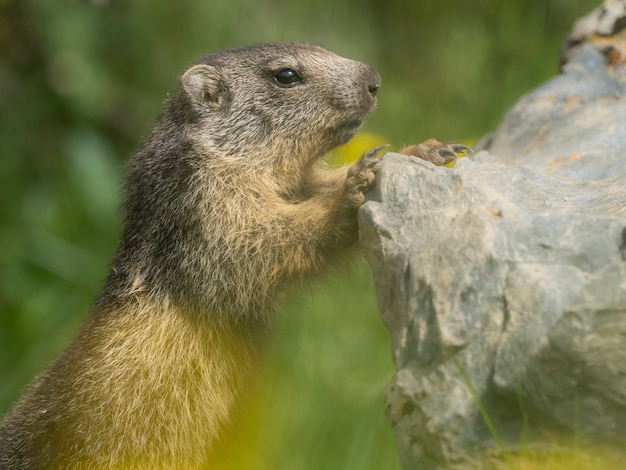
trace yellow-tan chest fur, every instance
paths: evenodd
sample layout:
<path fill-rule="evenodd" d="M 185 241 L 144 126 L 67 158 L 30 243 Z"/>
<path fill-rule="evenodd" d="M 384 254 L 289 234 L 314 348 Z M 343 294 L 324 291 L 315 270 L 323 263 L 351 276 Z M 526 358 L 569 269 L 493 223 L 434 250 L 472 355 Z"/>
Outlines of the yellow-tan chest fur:
<path fill-rule="evenodd" d="M 258 343 L 246 329 L 212 320 L 209 315 L 187 312 L 174 307 L 164 308 L 141 302 L 125 311 L 109 313 L 104 318 L 92 317 L 69 350 L 70 357 L 90 357 L 88 361 L 74 363 L 66 382 L 68 392 L 55 411 L 67 416 L 72 425 L 64 440 L 68 443 L 67 455 L 78 456 L 87 468 L 123 468 L 132 461 L 132 468 L 194 468 L 200 465 L 215 449 L 243 392 L 253 376 Z"/>

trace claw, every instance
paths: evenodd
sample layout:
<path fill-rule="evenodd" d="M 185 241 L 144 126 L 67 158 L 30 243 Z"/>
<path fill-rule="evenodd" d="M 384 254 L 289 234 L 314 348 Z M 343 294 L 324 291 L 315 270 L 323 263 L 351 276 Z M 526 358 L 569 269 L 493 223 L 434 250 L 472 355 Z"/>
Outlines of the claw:
<path fill-rule="evenodd" d="M 458 154 L 464 155 L 468 153 L 473 153 L 473 150 L 468 146 L 461 144 L 451 144 L 452 148 L 455 153 Z"/>
<path fill-rule="evenodd" d="M 365 200 L 365 194 L 370 188 L 373 183 L 377 172 L 382 163 L 377 157 L 377 153 L 389 145 L 381 145 L 370 150 L 362 155 L 357 162 L 348 168 L 347 176 L 345 184 L 346 198 L 344 204 L 353 209 L 358 208 Z"/>
<path fill-rule="evenodd" d="M 389 146 L 389 144 L 384 144 L 373 148 L 365 153 L 361 158 L 366 158 L 376 157 L 377 154 L 384 148 Z"/>
<path fill-rule="evenodd" d="M 457 144 L 452 142 L 444 143 L 440 142 L 435 139 L 429 139 L 421 143 L 402 148 L 399 153 L 420 158 L 439 166 L 446 166 L 451 167 L 457 159 L 465 156 L 473 150 L 464 144 Z"/>
<path fill-rule="evenodd" d="M 442 157 L 454 157 L 456 158 L 458 152 L 456 150 L 454 151 L 444 148 L 445 149 L 441 149 L 437 150 L 437 154 Z"/>

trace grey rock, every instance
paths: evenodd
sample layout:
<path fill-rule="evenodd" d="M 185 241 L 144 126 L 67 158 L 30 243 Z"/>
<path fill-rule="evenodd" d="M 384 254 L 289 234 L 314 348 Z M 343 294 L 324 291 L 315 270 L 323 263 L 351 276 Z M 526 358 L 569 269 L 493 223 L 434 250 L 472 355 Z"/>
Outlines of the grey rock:
<path fill-rule="evenodd" d="M 607 48 L 601 39 L 605 37 L 609 37 L 614 35 L 626 27 L 626 0 L 605 0 L 602 5 L 595 9 L 591 12 L 577 20 L 568 34 L 562 46 L 560 62 L 561 66 L 568 62 L 576 53 L 581 46 L 590 42 L 596 41 L 603 53 L 609 52 L 610 48 Z"/>
<path fill-rule="evenodd" d="M 386 408 L 404 469 L 466 468 L 526 443 L 545 443 L 545 431 L 568 440 L 574 433 L 583 439 L 623 443 L 626 432 L 626 73 L 623 68 L 610 69 L 598 49 L 583 46 L 567 64 L 562 74 L 521 99 L 505 117 L 500 127 L 477 145 L 481 150 L 470 158 L 460 159 L 452 170 L 400 154 L 386 154 L 369 199 L 359 211 L 361 245 L 372 268 L 382 319 L 390 331 L 396 373 L 386 391 Z"/>
<path fill-rule="evenodd" d="M 626 75 L 623 66 L 613 71 L 607 68 L 604 56 L 593 45 L 585 45 L 565 67 L 563 73 L 520 99 L 508 112 L 499 128 L 479 141 L 474 150 L 486 149 L 501 163 L 513 166 L 521 166 L 562 176 L 585 180 L 607 179 L 626 174 L 624 151 L 626 136 Z"/>

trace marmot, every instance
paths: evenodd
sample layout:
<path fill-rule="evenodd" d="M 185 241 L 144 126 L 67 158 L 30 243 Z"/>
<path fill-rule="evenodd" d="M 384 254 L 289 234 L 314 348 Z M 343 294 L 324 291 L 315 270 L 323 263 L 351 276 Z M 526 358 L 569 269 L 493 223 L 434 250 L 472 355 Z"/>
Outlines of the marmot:
<path fill-rule="evenodd" d="M 292 281 L 320 272 L 330 262 L 343 256 L 357 240 L 356 212 L 375 177 L 379 162 L 374 149 L 349 168 L 330 170 L 321 159 L 331 149 L 350 140 L 375 105 L 381 77 L 371 66 L 338 56 L 320 47 L 300 44 L 266 44 L 219 51 L 205 56 L 182 75 L 180 87 L 169 97 L 157 123 L 129 164 L 123 206 L 124 228 L 103 289 L 76 338 L 30 388 L 0 424 L 0 467 L 4 469 L 107 468 L 192 469 L 208 463 L 250 377 L 278 300 Z M 425 154 L 445 157 L 458 148 L 437 143 L 421 149 Z"/>

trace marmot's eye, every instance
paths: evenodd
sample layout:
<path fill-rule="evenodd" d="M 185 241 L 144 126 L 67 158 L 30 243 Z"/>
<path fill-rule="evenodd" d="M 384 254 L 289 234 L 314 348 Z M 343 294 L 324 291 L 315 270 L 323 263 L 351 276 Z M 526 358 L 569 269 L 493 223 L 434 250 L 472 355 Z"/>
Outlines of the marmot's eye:
<path fill-rule="evenodd" d="M 303 78 L 295 71 L 292 69 L 286 68 L 278 71 L 274 73 L 274 79 L 280 86 L 287 87 L 291 87 L 301 82 Z"/>

